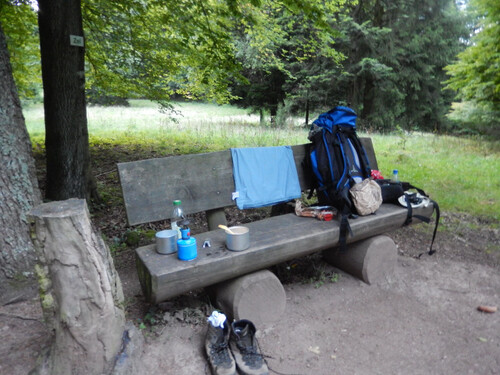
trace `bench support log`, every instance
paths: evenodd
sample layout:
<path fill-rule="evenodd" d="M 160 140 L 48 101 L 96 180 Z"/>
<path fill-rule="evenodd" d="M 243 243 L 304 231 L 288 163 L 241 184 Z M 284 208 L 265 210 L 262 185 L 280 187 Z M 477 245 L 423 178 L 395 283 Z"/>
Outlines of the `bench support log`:
<path fill-rule="evenodd" d="M 107 374 L 113 369 L 116 356 L 121 350 L 125 324 L 122 288 L 109 251 L 103 240 L 93 229 L 85 200 L 77 199 L 47 203 L 36 207 L 30 213 L 36 233 L 35 247 L 38 253 L 40 264 L 36 268 L 40 286 L 40 297 L 45 318 L 54 335 L 52 346 L 36 370 L 36 374 Z"/>
<path fill-rule="evenodd" d="M 279 279 L 270 270 L 262 270 L 253 273 L 230 279 L 207 288 L 208 292 L 216 306 L 227 315 L 229 320 L 233 320 L 248 319 L 258 326 L 265 323 L 274 321 L 280 318 L 284 311 L 286 304 L 286 295 L 283 287 Z M 227 220 L 223 209 L 210 210 L 206 212 L 209 230 L 217 230 L 220 224 L 227 226 Z"/>
<path fill-rule="evenodd" d="M 344 254 L 336 248 L 330 249 L 323 251 L 323 256 L 326 261 L 336 267 L 360 279 L 368 284 L 374 284 L 383 281 L 389 276 L 393 274 L 397 259 L 397 248 L 394 242 L 390 237 L 383 235 L 378 235 L 349 245 L 347 250 Z"/>
<path fill-rule="evenodd" d="M 206 214 L 209 230 L 216 230 L 218 229 L 218 225 L 223 225 L 227 226 L 227 220 L 225 214 L 224 209 L 215 209 L 213 210 L 208 210 L 207 209 Z"/>
<path fill-rule="evenodd" d="M 223 282 L 215 285 L 210 288 L 210 293 L 213 297 L 216 306 L 227 315 L 228 319 L 232 320 L 249 319 L 258 327 L 264 324 L 272 322 L 280 318 L 284 312 L 286 304 L 286 296 L 285 291 L 279 279 L 271 272 L 266 269 Z"/>

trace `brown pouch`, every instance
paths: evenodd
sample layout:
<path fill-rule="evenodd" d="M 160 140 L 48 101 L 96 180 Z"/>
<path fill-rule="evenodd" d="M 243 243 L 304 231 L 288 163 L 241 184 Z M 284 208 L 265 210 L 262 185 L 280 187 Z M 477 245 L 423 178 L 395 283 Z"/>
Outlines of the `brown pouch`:
<path fill-rule="evenodd" d="M 369 178 L 359 183 L 354 185 L 350 190 L 350 194 L 354 205 L 356 209 L 358 214 L 362 216 L 368 215 L 373 213 L 379 208 L 382 203 L 382 194 L 381 187 L 373 179 Z"/>

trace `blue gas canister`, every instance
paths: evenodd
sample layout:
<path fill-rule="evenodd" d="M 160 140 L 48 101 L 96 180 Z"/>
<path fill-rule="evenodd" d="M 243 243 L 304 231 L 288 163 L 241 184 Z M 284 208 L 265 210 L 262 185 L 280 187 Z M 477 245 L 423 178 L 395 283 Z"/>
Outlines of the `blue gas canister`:
<path fill-rule="evenodd" d="M 182 238 L 178 239 L 177 241 L 178 255 L 178 259 L 185 261 L 189 261 L 195 259 L 197 256 L 197 247 L 195 238 L 190 237 L 190 229 L 187 227 L 182 227 L 181 232 Z"/>

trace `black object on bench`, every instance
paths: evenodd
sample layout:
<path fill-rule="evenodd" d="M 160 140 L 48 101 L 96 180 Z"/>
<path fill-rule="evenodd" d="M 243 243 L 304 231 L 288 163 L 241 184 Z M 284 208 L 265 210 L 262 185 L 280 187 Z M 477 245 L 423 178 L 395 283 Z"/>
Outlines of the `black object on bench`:
<path fill-rule="evenodd" d="M 181 199 L 186 214 L 207 211 L 209 232 L 197 234 L 198 256 L 195 260 L 188 262 L 178 260 L 176 254 L 164 255 L 156 253 L 154 244 L 136 249 L 139 278 L 144 294 L 150 302 L 157 303 L 194 289 L 204 287 L 269 267 L 288 260 L 335 247 L 338 243 L 339 233 L 339 221 L 322 222 L 315 219 L 300 217 L 290 214 L 272 217 L 244 225 L 250 228 L 251 244 L 249 249 L 239 252 L 230 252 L 224 246 L 225 232 L 216 227 L 220 224 L 227 224 L 223 208 L 236 205 L 231 198 L 234 188 L 231 154 L 229 150 L 214 153 L 184 155 L 117 164 L 129 223 L 133 225 L 170 218 L 173 199 Z M 406 220 L 407 210 L 396 205 L 383 204 L 375 215 L 360 217 L 351 221 L 353 236 L 348 238 L 349 243 L 371 238 L 401 227 Z M 326 258 L 367 282 L 371 282 L 365 262 L 372 261 L 373 275 L 387 272 L 382 268 L 391 268 L 397 254 L 394 246 L 390 250 L 389 261 L 384 254 L 368 257 L 366 249 L 359 251 L 350 246 L 346 257 L 335 262 L 335 250 L 329 250 Z M 311 174 L 303 168 L 303 161 L 308 153 L 309 144 L 292 146 L 302 192 L 308 190 L 312 184 Z M 371 139 L 362 138 L 372 169 L 378 169 Z M 416 209 L 419 215 L 431 217 L 433 205 Z M 206 239 L 211 239 L 211 248 L 201 248 Z"/>

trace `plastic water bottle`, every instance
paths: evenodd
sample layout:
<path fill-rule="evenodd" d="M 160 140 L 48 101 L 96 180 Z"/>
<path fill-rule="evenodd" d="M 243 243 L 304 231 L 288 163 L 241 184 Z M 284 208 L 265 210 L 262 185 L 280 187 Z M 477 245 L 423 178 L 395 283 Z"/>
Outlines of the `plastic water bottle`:
<path fill-rule="evenodd" d="M 184 219 L 184 215 L 181 204 L 181 200 L 174 200 L 173 203 L 174 209 L 173 207 L 173 212 L 171 220 L 171 228 L 172 230 L 176 230 L 178 234 L 177 237 L 178 239 L 182 238 L 181 230 L 178 224 L 178 223 Z"/>
<path fill-rule="evenodd" d="M 393 172 L 392 178 L 392 182 L 399 182 L 398 170 L 396 169 L 394 169 Z"/>

